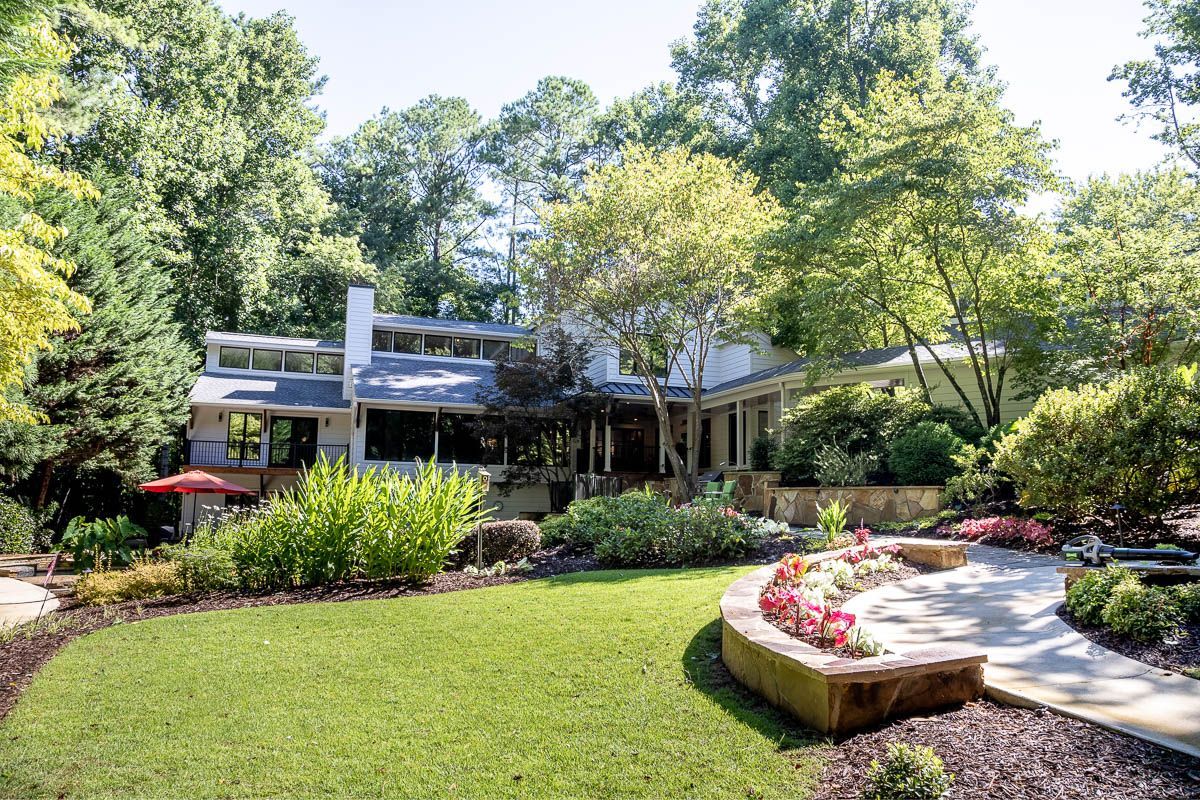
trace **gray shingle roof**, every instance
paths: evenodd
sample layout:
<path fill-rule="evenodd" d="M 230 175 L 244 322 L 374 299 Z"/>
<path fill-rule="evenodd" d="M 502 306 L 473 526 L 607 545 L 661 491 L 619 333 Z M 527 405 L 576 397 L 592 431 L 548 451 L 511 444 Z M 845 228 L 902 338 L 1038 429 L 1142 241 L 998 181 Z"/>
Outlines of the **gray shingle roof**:
<path fill-rule="evenodd" d="M 374 324 L 401 327 L 459 330 L 480 334 L 492 333 L 508 336 L 526 336 L 532 334 L 532 329 L 521 326 L 495 323 L 399 315 L 374 314 Z"/>
<path fill-rule="evenodd" d="M 597 391 L 601 393 L 622 396 L 650 397 L 650 392 L 643 382 L 613 382 L 607 382 L 596 387 Z M 690 399 L 691 395 L 690 390 L 685 387 L 673 386 L 667 386 L 666 395 L 670 398 L 677 398 Z"/>
<path fill-rule="evenodd" d="M 216 331 L 209 331 L 206 335 L 206 341 L 218 343 L 230 343 L 243 344 L 247 346 L 258 346 L 278 348 L 331 348 L 342 349 L 344 343 L 340 341 L 293 337 L 288 337 Z"/>
<path fill-rule="evenodd" d="M 425 359 L 394 357 L 380 358 L 368 365 L 354 366 L 353 371 L 355 398 L 360 401 L 376 400 L 380 401 L 475 405 L 477 392 L 482 388 L 492 386 L 494 378 L 494 364 L 490 361 L 460 360 L 437 361 Z"/>
<path fill-rule="evenodd" d="M 843 355 L 838 360 L 844 369 L 852 369 L 887 366 L 911 366 L 911 357 L 906 345 L 886 348 L 860 351 Z M 766 369 L 720 384 L 705 391 L 706 396 L 765 381 L 776 380 L 802 372 L 812 363 L 812 359 L 802 358 L 786 364 Z M 939 359 L 950 361 L 964 358 L 967 354 L 966 348 L 960 343 L 951 342 L 933 345 L 932 349 Z M 923 348 L 918 348 L 918 353 L 921 363 L 932 363 L 933 359 Z"/>
<path fill-rule="evenodd" d="M 342 382 L 338 380 L 329 380 L 255 376 L 242 376 L 223 373 L 207 372 L 199 376 L 189 395 L 193 403 L 219 404 L 223 403 L 286 407 L 309 407 L 339 409 L 349 409 L 349 401 L 342 398 Z"/>

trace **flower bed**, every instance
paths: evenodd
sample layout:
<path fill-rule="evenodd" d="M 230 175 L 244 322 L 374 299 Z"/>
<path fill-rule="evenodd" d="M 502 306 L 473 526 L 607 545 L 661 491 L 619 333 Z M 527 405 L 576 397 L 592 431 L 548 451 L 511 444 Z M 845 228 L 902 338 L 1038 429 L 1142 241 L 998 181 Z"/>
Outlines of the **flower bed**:
<path fill-rule="evenodd" d="M 722 619 L 722 660 L 734 678 L 812 729 L 838 737 L 874 726 L 886 720 L 961 704 L 983 696 L 982 666 L 987 657 L 978 650 L 950 645 L 854 658 L 832 650 L 823 649 L 790 635 L 765 618 L 759 604 L 765 585 L 774 580 L 778 565 L 767 565 L 731 584 L 720 604 Z M 946 568 L 965 565 L 966 543 L 903 540 L 899 554 L 911 562 Z M 839 558 L 846 550 L 811 555 L 805 559 L 810 565 Z"/>
<path fill-rule="evenodd" d="M 919 570 L 904 562 L 898 544 L 876 549 L 869 542 L 869 531 L 860 528 L 855 534 L 857 544 L 831 558 L 814 562 L 795 554 L 786 555 L 776 565 L 771 579 L 763 588 L 759 598 L 759 606 L 765 618 L 787 633 L 819 648 L 853 658 L 882 655 L 884 647 L 856 623 L 854 615 L 840 610 L 841 603 L 848 597 L 879 585 L 919 574 Z"/>

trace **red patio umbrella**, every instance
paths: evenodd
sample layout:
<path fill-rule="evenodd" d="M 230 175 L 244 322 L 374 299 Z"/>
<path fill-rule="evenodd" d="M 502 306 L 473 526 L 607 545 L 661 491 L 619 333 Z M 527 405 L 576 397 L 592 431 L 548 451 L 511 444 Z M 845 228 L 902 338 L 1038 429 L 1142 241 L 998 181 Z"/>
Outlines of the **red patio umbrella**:
<path fill-rule="evenodd" d="M 193 470 L 141 484 L 138 487 L 148 492 L 194 494 L 208 493 L 217 494 L 257 494 L 254 490 L 248 489 L 216 477 L 201 470 Z M 192 525 L 194 529 L 196 515 L 196 502 L 193 506 Z"/>

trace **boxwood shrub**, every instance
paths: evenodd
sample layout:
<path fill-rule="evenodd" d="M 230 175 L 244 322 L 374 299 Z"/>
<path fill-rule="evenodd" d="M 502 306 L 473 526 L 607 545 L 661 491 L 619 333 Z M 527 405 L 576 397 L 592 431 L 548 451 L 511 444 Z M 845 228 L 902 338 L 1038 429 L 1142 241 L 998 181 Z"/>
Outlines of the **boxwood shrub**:
<path fill-rule="evenodd" d="M 25 554 L 34 552 L 41 537 L 40 527 L 28 509 L 18 502 L 7 497 L 0 496 L 0 554 Z"/>
<path fill-rule="evenodd" d="M 919 423 L 893 440 L 890 446 L 888 465 L 898 484 L 911 485 L 941 485 L 960 471 L 954 457 L 961 452 L 966 443 L 945 422 L 934 422 L 926 420 Z"/>
<path fill-rule="evenodd" d="M 485 566 L 490 566 L 502 561 L 509 565 L 529 556 L 540 548 L 542 540 L 541 532 L 537 523 L 525 520 L 509 520 L 485 523 L 482 527 L 482 559 Z M 469 534 L 459 544 L 459 562 L 463 564 L 471 564 L 475 563 L 477 542 L 475 534 Z"/>

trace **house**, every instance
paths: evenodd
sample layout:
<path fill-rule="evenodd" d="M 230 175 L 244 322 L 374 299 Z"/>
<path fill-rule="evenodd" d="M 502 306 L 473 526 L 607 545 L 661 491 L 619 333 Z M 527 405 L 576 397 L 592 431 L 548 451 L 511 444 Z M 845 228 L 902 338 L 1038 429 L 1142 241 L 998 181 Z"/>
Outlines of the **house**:
<path fill-rule="evenodd" d="M 206 367 L 192 389 L 184 453 L 185 468 L 200 468 L 266 496 L 294 485 L 303 466 L 323 454 L 332 460 L 344 456 L 354 465 L 410 469 L 420 460 L 470 467 L 486 466 L 494 477 L 491 497 L 498 517 L 509 518 L 550 511 L 550 494 L 543 485 L 501 493 L 509 454 L 503 442 L 483 442 L 472 428 L 472 417 L 482 411 L 474 398 L 493 378 L 495 361 L 536 342 L 536 332 L 523 326 L 375 314 L 373 286 L 350 285 L 343 341 L 335 341 L 216 332 L 206 334 Z M 784 412 L 803 394 L 841 383 L 868 382 L 881 388 L 915 384 L 915 368 L 905 347 L 866 351 L 849 357 L 850 368 L 810 386 L 804 375 L 809 362 L 759 336 L 751 343 L 725 344 L 715 348 L 705 369 L 704 401 L 700 421 L 699 464 L 700 470 L 748 468 L 750 443 L 763 432 L 777 427 Z M 589 367 L 589 377 L 607 399 L 606 409 L 571 448 L 571 472 L 619 475 L 642 481 L 663 476 L 669 469 L 647 390 L 621 353 L 599 348 Z M 684 439 L 690 394 L 681 374 L 665 377 L 675 438 Z M 236 496 L 201 495 L 200 515 L 244 500 Z M 935 402 L 957 403 L 954 391 L 938 384 L 929 370 Z M 1020 416 L 1030 403 L 1008 402 L 1005 417 Z M 187 498 L 182 519 L 190 519 L 197 496 Z M 941 345 L 941 357 L 955 359 L 955 345 Z"/>

